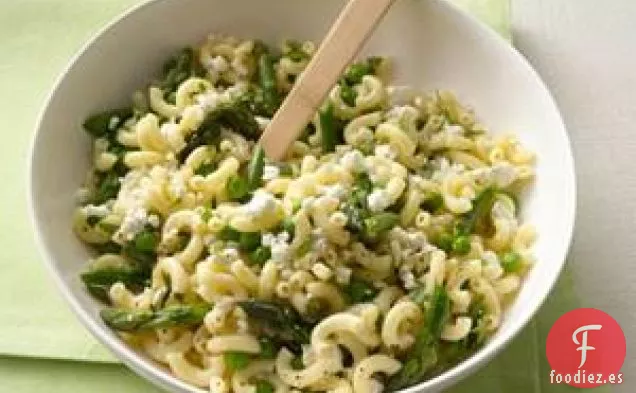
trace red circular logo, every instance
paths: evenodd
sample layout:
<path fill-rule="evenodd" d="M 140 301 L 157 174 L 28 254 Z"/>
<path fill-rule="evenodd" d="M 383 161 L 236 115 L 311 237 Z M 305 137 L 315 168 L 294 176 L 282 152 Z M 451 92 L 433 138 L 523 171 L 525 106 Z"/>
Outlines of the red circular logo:
<path fill-rule="evenodd" d="M 590 308 L 581 308 L 570 311 L 559 318 L 549 332 L 546 344 L 546 353 L 548 361 L 552 368 L 550 379 L 551 383 L 565 383 L 572 386 L 583 388 L 592 388 L 608 383 L 622 383 L 622 375 L 620 371 L 626 355 L 626 342 L 624 334 L 618 323 L 609 315 L 601 310 Z"/>

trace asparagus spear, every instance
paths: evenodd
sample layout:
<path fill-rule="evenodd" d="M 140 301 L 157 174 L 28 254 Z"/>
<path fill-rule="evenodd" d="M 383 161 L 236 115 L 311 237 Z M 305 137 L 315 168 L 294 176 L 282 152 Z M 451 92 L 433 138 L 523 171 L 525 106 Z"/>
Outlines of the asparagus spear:
<path fill-rule="evenodd" d="M 161 87 L 165 93 L 171 93 L 176 91 L 179 85 L 191 76 L 201 76 L 205 75 L 205 71 L 199 62 L 193 49 L 188 47 L 183 49 L 165 63 L 163 67 L 163 79 L 160 84 Z"/>
<path fill-rule="evenodd" d="M 107 308 L 102 310 L 100 314 L 105 323 L 112 328 L 119 331 L 137 331 L 178 326 L 192 326 L 202 323 L 204 317 L 211 308 L 209 304 L 198 304 L 194 305 L 175 305 L 166 307 L 155 311 L 149 310 L 132 310 L 120 308 Z"/>
<path fill-rule="evenodd" d="M 301 319 L 298 313 L 291 307 L 272 302 L 253 300 L 248 300 L 239 303 L 239 305 L 247 314 L 264 332 L 267 336 L 288 346 L 293 350 L 298 350 L 301 344 L 309 343 L 310 329 Z"/>
<path fill-rule="evenodd" d="M 101 268 L 95 268 L 81 274 L 81 278 L 90 293 L 101 301 L 109 302 L 108 292 L 111 286 L 118 282 L 123 283 L 126 287 L 135 289 L 142 286 L 146 283 L 148 276 L 142 269 L 130 266 L 109 266 Z"/>
<path fill-rule="evenodd" d="M 421 381 L 432 368 L 437 364 L 438 358 L 438 350 L 439 342 L 442 330 L 450 314 L 450 300 L 446 291 L 443 286 L 437 286 L 431 296 L 422 296 L 422 292 L 418 291 L 412 296 L 416 302 L 428 299 L 426 309 L 426 316 L 424 324 L 416 336 L 416 341 L 413 347 L 405 359 L 403 368 L 396 374 L 389 379 L 387 386 L 387 391 L 395 391 L 415 384 Z"/>
<path fill-rule="evenodd" d="M 186 145 L 179 154 L 180 161 L 183 162 L 194 149 L 202 145 L 213 145 L 217 143 L 220 137 L 222 127 L 230 128 L 234 131 L 252 139 L 257 139 L 260 133 L 260 128 L 254 117 L 247 108 L 239 103 L 221 105 L 212 111 L 208 113 L 205 119 L 199 127 L 196 132 L 192 134 Z"/>
<path fill-rule="evenodd" d="M 123 108 L 121 109 L 115 109 L 92 115 L 86 119 L 83 125 L 85 131 L 95 138 L 104 137 L 116 130 L 122 124 L 134 114 L 131 108 Z"/>
<path fill-rule="evenodd" d="M 259 84 L 262 90 L 262 105 L 269 116 L 273 116 L 280 104 L 281 100 L 276 81 L 276 73 L 274 67 L 274 58 L 268 53 L 263 53 L 259 59 Z"/>
<path fill-rule="evenodd" d="M 493 187 L 488 187 L 481 192 L 475 199 L 473 202 L 473 208 L 469 212 L 465 213 L 457 224 L 457 232 L 467 235 L 476 231 L 481 232 L 488 232 L 492 224 L 489 219 L 489 215 L 496 200 L 497 190 Z"/>
<path fill-rule="evenodd" d="M 381 236 L 393 228 L 399 222 L 400 218 L 398 214 L 387 212 L 383 213 L 379 213 L 368 218 L 364 220 L 364 238 L 370 241 L 375 241 Z"/>
<path fill-rule="evenodd" d="M 333 110 L 333 107 L 330 103 L 327 108 L 319 113 L 321 136 L 322 149 L 324 153 L 330 152 L 334 151 L 338 141 Z"/>
<path fill-rule="evenodd" d="M 264 162 L 265 154 L 263 149 L 260 145 L 256 145 L 252 158 L 248 166 L 247 181 L 249 189 L 252 191 L 256 189 L 261 185 L 264 168 Z"/>

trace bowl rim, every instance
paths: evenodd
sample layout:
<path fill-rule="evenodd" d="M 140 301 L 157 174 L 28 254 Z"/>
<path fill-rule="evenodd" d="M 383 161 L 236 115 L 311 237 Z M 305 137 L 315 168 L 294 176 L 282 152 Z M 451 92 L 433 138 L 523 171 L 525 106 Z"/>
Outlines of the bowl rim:
<path fill-rule="evenodd" d="M 27 202 L 30 220 L 35 233 L 35 239 L 37 247 L 50 276 L 52 276 L 58 290 L 77 318 L 92 335 L 122 362 L 139 375 L 158 386 L 169 389 L 179 388 L 183 391 L 198 392 L 203 390 L 178 379 L 171 373 L 162 369 L 133 350 L 120 339 L 110 336 L 106 330 L 83 309 L 79 301 L 65 282 L 60 271 L 54 262 L 55 258 L 46 245 L 35 208 L 36 198 L 34 191 L 36 180 L 34 165 L 39 136 L 52 99 L 68 74 L 87 50 L 105 34 L 131 15 L 159 5 L 160 3 L 173 0 L 145 0 L 122 11 L 94 33 L 74 54 L 57 77 L 45 99 L 38 114 L 29 148 L 27 168 Z M 515 57 L 530 76 L 536 80 L 547 95 L 548 103 L 554 108 L 560 130 L 556 130 L 565 141 L 565 181 L 570 200 L 565 209 L 564 216 L 567 221 L 567 231 L 561 248 L 558 252 L 556 260 L 561 261 L 554 275 L 548 278 L 547 290 L 533 298 L 524 316 L 518 320 L 505 336 L 496 337 L 466 359 L 458 363 L 442 373 L 423 382 L 401 390 L 400 393 L 416 393 L 430 390 L 442 390 L 473 374 L 487 364 L 511 342 L 536 314 L 554 288 L 566 264 L 566 260 L 572 241 L 576 217 L 577 195 L 576 174 L 571 142 L 560 109 L 547 85 L 525 57 L 512 44 L 491 28 L 452 2 L 441 0 L 431 0 L 446 8 L 464 23 L 470 24 L 472 29 L 481 30 L 488 40 L 492 40 L 511 56 Z"/>

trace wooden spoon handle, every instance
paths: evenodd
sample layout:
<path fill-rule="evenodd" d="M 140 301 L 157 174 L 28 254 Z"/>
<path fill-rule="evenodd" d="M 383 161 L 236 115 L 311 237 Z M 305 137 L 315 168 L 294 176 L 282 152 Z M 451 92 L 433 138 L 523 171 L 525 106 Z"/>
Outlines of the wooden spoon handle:
<path fill-rule="evenodd" d="M 331 28 L 304 72 L 300 75 L 293 88 L 272 120 L 260 138 L 260 143 L 269 159 L 278 160 L 283 158 L 288 148 L 298 137 L 337 80 L 345 68 L 353 59 L 384 14 L 395 0 L 350 0 L 341 12 L 335 23 Z"/>

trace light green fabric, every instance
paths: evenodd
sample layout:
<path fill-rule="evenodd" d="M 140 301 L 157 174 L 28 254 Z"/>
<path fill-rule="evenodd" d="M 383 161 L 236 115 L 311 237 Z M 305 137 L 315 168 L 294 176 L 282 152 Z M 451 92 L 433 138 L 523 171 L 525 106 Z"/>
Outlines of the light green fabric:
<path fill-rule="evenodd" d="M 0 169 L 2 203 L 0 209 L 0 248 L 3 252 L 0 264 L 0 378 L 3 390 L 14 392 L 66 392 L 85 391 L 152 392 L 157 391 L 118 364 L 99 364 L 117 361 L 86 332 L 63 303 L 42 265 L 34 243 L 25 201 L 28 148 L 37 114 L 56 77 L 71 57 L 91 35 L 113 17 L 140 0 L 0 0 L 0 87 L 0 117 L 3 121 L 3 142 L 0 147 L 3 164 Z M 569 277 L 565 276 L 540 314 L 510 346 L 481 372 L 451 391 L 456 392 L 524 392 L 555 391 L 555 387 L 547 385 L 548 367 L 545 363 L 544 342 L 548 329 L 559 315 L 577 305 Z M 505 37 L 510 37 L 508 0 L 453 0 L 493 27 Z"/>

